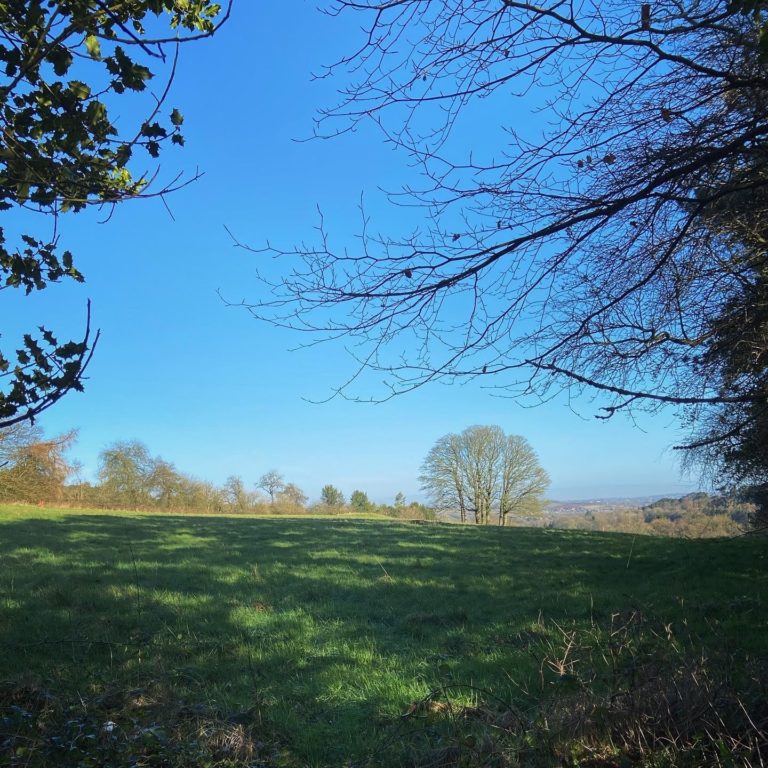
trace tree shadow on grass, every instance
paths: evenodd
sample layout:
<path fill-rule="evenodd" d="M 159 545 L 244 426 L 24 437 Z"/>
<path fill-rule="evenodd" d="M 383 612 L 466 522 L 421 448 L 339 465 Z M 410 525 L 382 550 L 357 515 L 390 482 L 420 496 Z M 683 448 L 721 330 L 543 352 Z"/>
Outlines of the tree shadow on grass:
<path fill-rule="evenodd" d="M 69 514 L 51 519 L 32 518 L 0 523 L 0 679 L 29 675 L 73 696 L 98 696 L 111 689 L 163 687 L 166 697 L 188 704 L 201 703 L 225 717 L 256 707 L 270 731 L 299 761 L 328 765 L 363 757 L 405 708 L 449 675 L 510 696 L 538 672 L 525 646 L 515 640 L 542 616 L 557 622 L 587 621 L 634 604 L 676 617 L 685 603 L 699 605 L 721 591 L 754 596 L 756 583 L 765 593 L 764 562 L 750 545 L 646 539 L 607 534 L 516 529 L 479 529 L 446 525 L 422 526 L 361 520 L 217 518 L 155 515 L 127 516 Z"/>

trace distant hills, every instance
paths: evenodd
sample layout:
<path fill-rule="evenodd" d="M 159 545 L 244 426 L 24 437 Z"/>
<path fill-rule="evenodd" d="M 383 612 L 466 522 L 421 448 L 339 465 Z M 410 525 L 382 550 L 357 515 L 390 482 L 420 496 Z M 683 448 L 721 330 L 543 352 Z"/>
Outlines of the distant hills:
<path fill-rule="evenodd" d="M 732 496 L 715 496 L 700 491 L 686 494 L 652 495 L 637 497 L 598 497 L 591 499 L 567 500 L 549 500 L 543 507 L 541 515 L 513 518 L 510 523 L 517 525 L 578 530 L 607 531 L 691 538 L 736 536 L 748 528 L 755 507 Z M 442 512 L 441 517 L 448 520 L 458 520 L 458 513 Z"/>
<path fill-rule="evenodd" d="M 544 511 L 549 514 L 576 514 L 591 511 L 614 511 L 620 509 L 638 509 L 664 499 L 671 499 L 676 500 L 684 498 L 686 494 L 659 494 L 636 497 L 597 497 L 590 499 L 566 500 L 548 500 L 544 506 Z"/>

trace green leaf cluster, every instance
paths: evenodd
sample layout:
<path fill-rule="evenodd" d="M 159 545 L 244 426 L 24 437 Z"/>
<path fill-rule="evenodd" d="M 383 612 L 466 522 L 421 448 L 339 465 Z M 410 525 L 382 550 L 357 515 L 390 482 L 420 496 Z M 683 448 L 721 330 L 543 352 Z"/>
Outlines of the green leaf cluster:
<path fill-rule="evenodd" d="M 95 4 L 92 0 L 64 0 L 54 3 L 41 0 L 12 0 L 0 5 L 0 212 L 22 207 L 48 214 L 55 220 L 61 213 L 81 211 L 90 204 L 110 204 L 148 193 L 146 171 L 135 175 L 129 166 L 138 149 L 156 159 L 165 144 L 183 145 L 182 115 L 177 108 L 165 112 L 162 101 L 148 100 L 147 114 L 137 127 L 119 129 L 111 111 L 120 94 L 145 92 L 156 74 L 153 69 L 167 61 L 164 46 L 213 33 L 222 8 L 209 0 L 107 0 Z M 83 350 L 56 346 L 38 347 L 26 338 L 14 367 L 5 355 L 0 356 L 0 379 L 6 377 L 9 389 L 0 395 L 0 427 L 17 418 L 33 418 L 41 404 L 63 388 L 79 388 Z M 69 251 L 58 254 L 56 238 L 23 234 L 17 243 L 8 242 L 5 229 L 0 224 L 0 287 L 38 291 L 65 278 L 83 281 Z"/>

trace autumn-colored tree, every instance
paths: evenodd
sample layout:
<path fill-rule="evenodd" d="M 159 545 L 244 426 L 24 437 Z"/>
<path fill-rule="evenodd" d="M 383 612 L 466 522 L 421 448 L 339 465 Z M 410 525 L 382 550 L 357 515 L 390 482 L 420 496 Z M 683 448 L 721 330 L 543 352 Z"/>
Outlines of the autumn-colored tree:
<path fill-rule="evenodd" d="M 44 502 L 60 501 L 65 496 L 65 483 L 72 473 L 73 468 L 66 456 L 77 436 L 76 430 L 46 440 L 36 428 L 30 429 L 16 425 L 18 429 L 13 429 L 8 433 L 4 430 L 0 432 L 0 447 L 5 444 L 0 453 L 5 456 L 5 464 L 0 470 L 0 498 L 7 501 Z"/>

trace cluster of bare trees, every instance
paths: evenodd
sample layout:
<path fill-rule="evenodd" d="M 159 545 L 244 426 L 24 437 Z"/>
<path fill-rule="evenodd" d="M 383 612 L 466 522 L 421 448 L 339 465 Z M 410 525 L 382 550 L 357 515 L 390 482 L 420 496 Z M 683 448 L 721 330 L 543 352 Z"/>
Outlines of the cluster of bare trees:
<path fill-rule="evenodd" d="M 448 434 L 439 439 L 428 454 L 422 467 L 421 478 L 422 487 L 438 509 L 459 511 L 461 523 L 471 519 L 478 524 L 487 524 L 496 516 L 499 525 L 506 525 L 509 517 L 531 515 L 539 513 L 542 495 L 550 483 L 547 474 L 541 467 L 535 453 L 526 439 L 517 435 L 506 435 L 499 426 L 472 426 L 457 434 Z"/>
<path fill-rule="evenodd" d="M 76 438 L 76 430 L 51 438 L 45 437 L 39 427 L 22 422 L 0 430 L 0 502 L 57 503 L 83 507 L 174 510 L 188 510 L 204 512 L 249 511 L 263 499 L 254 494 L 246 495 L 247 508 L 240 509 L 244 497 L 233 492 L 233 477 L 222 487 L 190 477 L 178 471 L 172 463 L 151 454 L 147 446 L 138 441 L 119 441 L 105 448 L 100 454 L 97 482 L 91 483 L 82 478 L 79 463 L 70 458 L 69 453 Z"/>
<path fill-rule="evenodd" d="M 323 486 L 318 501 L 311 503 L 307 495 L 295 483 L 287 482 L 279 471 L 272 469 L 262 474 L 250 489 L 240 476 L 232 475 L 221 486 L 188 476 L 166 460 L 152 454 L 146 445 L 137 440 L 119 441 L 108 446 L 100 453 L 96 483 L 83 480 L 79 464 L 68 457 L 77 434 L 75 430 L 53 438 L 45 438 L 39 427 L 22 422 L 0 430 L 0 502 L 53 503 L 80 507 L 212 513 L 261 514 L 336 514 L 350 512 L 405 518 L 434 519 L 434 510 L 417 502 L 407 503 L 402 493 L 397 494 L 393 505 L 373 503 L 364 491 L 353 490 L 348 504 L 341 490 L 330 484 Z"/>

